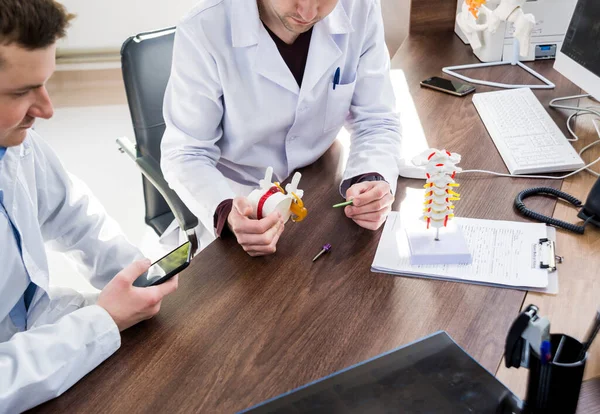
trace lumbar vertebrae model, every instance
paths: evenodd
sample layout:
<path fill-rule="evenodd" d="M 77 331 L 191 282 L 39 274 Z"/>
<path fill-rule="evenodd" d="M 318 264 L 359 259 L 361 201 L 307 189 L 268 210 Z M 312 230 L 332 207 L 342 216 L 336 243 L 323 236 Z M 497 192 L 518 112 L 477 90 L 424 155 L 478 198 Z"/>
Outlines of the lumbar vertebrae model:
<path fill-rule="evenodd" d="M 299 172 L 295 173 L 290 184 L 286 184 L 285 191 L 278 182 L 272 182 L 273 167 L 268 167 L 266 171 L 264 179 L 259 181 L 259 188 L 251 192 L 248 198 L 253 208 L 253 217 L 259 220 L 267 216 L 274 211 L 278 211 L 281 215 L 284 222 L 286 222 L 291 218 L 293 222 L 301 221 L 305 218 L 308 212 L 303 203 L 302 199 L 304 192 L 298 187 L 301 177 Z"/>

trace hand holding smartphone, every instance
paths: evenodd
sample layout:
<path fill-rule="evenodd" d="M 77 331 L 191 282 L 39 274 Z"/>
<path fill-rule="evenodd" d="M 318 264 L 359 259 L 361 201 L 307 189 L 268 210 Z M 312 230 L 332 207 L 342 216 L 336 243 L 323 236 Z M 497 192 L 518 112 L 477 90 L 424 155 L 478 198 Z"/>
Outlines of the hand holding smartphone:
<path fill-rule="evenodd" d="M 434 76 L 427 79 L 419 83 L 422 87 L 426 87 L 443 92 L 457 96 L 464 96 L 470 93 L 475 91 L 475 87 L 467 84 L 456 81 L 452 81 L 448 79 L 443 78 Z"/>
<path fill-rule="evenodd" d="M 148 271 L 139 276 L 133 283 L 133 286 L 140 287 L 156 286 L 165 282 L 185 269 L 190 263 L 192 250 L 190 241 L 188 241 L 172 251 L 151 265 Z"/>

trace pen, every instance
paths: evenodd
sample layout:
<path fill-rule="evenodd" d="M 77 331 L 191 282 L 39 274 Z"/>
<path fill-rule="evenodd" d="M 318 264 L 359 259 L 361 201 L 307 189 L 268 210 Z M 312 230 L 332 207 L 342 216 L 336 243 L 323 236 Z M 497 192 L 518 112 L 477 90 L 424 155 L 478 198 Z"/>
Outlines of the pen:
<path fill-rule="evenodd" d="M 589 331 L 585 342 L 583 343 L 583 347 L 579 355 L 579 360 L 582 360 L 590 347 L 600 329 L 600 309 L 596 312 L 596 317 Z"/>
<path fill-rule="evenodd" d="M 337 89 L 336 88 L 336 85 L 339 85 L 340 81 L 340 68 L 338 67 L 335 72 L 333 82 L 333 90 Z"/>
<path fill-rule="evenodd" d="M 331 250 L 331 244 L 325 244 L 322 248 L 322 250 L 314 257 L 312 261 L 314 262 L 321 256 Z"/>
<path fill-rule="evenodd" d="M 546 339 L 542 341 L 541 345 L 540 354 L 540 358 L 542 365 L 546 365 L 548 363 L 552 360 L 551 349 L 551 345 L 550 340 Z"/>
<path fill-rule="evenodd" d="M 333 205 L 333 208 L 345 207 L 346 206 L 351 205 L 353 204 L 353 200 L 349 200 L 349 201 L 344 202 Z"/>

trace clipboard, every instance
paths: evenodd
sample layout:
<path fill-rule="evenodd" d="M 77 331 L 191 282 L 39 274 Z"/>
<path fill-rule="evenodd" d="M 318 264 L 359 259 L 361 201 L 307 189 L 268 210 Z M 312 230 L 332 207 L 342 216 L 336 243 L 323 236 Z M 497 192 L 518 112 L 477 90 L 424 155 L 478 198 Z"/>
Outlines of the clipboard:
<path fill-rule="evenodd" d="M 472 264 L 450 265 L 410 265 L 410 250 L 404 226 L 398 212 L 392 212 L 385 225 L 371 269 L 374 272 L 410 277 L 426 278 L 540 292 L 553 295 L 558 293 L 558 265 L 562 259 L 556 255 L 556 230 L 541 223 L 533 223 L 463 218 L 456 218 L 455 222 L 461 227 L 473 256 Z"/>
<path fill-rule="evenodd" d="M 558 294 L 559 289 L 558 274 L 558 264 L 562 263 L 563 257 L 556 254 L 556 228 L 547 226 L 548 237 L 538 240 L 538 248 L 540 252 L 539 261 L 539 267 L 548 270 L 548 286 L 545 288 L 533 288 L 523 289 L 525 290 L 554 295 Z"/>

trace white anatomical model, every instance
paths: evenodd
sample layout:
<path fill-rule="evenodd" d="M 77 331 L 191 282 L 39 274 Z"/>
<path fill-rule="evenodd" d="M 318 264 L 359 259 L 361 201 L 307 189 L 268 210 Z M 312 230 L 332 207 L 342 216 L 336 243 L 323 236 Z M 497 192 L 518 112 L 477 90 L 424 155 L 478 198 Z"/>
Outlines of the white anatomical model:
<path fill-rule="evenodd" d="M 461 161 L 461 156 L 456 153 L 451 153 L 445 150 L 430 149 L 413 159 L 413 163 L 418 166 L 425 166 L 427 180 L 424 188 L 426 189 L 424 207 L 422 219 L 427 223 L 427 228 L 433 227 L 437 230 L 436 235 L 436 240 L 439 239 L 439 228 L 447 226 L 448 221 L 454 217 L 453 209 L 454 209 L 453 201 L 460 200 L 460 194 L 456 193 L 453 189 L 459 186 L 454 180 L 457 173 L 463 170 L 455 165 Z"/>
<path fill-rule="evenodd" d="M 265 178 L 259 182 L 259 188 L 251 192 L 248 198 L 253 207 L 253 218 L 260 220 L 274 211 L 278 211 L 281 215 L 284 222 L 287 222 L 291 217 L 293 221 L 301 221 L 307 216 L 307 211 L 302 202 L 303 190 L 298 188 L 301 177 L 300 173 L 296 172 L 293 177 L 291 183 L 286 185 L 285 190 L 276 182 L 272 182 L 272 177 L 273 171 L 272 167 L 268 167 L 265 174 Z"/>
<path fill-rule="evenodd" d="M 528 55 L 531 34 L 536 22 L 535 17 L 531 14 L 525 14 L 522 9 L 525 0 L 500 0 L 499 4 L 493 9 L 486 7 L 486 0 L 464 0 L 461 11 L 456 18 L 457 23 L 469 41 L 474 51 L 477 51 L 479 56 L 487 56 L 485 49 L 493 45 L 486 44 L 485 40 L 490 38 L 489 34 L 495 33 L 502 22 L 514 23 L 515 28 L 514 37 L 518 40 L 519 46 L 519 55 L 524 57 Z M 497 0 L 489 2 L 490 6 L 499 2 Z"/>

